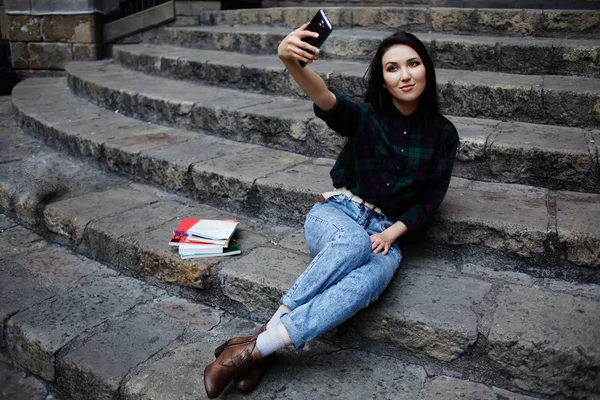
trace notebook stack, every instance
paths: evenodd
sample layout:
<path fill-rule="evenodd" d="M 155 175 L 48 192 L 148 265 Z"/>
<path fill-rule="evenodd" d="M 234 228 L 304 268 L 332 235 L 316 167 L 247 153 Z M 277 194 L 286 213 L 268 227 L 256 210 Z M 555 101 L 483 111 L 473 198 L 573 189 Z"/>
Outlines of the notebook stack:
<path fill-rule="evenodd" d="M 180 223 L 176 230 L 170 238 L 169 245 L 178 247 L 179 253 L 182 259 L 187 259 L 205 257 L 228 256 L 242 253 L 240 248 L 233 236 L 238 224 L 235 219 L 225 220 L 213 220 L 189 218 L 184 218 Z"/>

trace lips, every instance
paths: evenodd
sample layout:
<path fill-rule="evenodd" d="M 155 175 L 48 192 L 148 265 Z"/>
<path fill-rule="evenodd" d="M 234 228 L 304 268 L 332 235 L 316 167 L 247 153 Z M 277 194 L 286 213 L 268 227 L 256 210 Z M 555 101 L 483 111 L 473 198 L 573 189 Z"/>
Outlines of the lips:
<path fill-rule="evenodd" d="M 399 88 L 404 92 L 407 92 L 411 90 L 412 90 L 415 85 L 413 84 L 411 85 L 405 85 Z"/>

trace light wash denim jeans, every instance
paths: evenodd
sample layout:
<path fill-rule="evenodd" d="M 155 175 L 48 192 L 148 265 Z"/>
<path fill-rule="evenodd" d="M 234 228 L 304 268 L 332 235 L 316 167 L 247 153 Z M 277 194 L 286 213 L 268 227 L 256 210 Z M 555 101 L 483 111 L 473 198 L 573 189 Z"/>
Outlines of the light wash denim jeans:
<path fill-rule="evenodd" d="M 307 342 L 343 322 L 378 298 L 391 280 L 401 261 L 401 252 L 396 242 L 385 256 L 381 254 L 372 254 L 370 235 L 382 232 L 393 224 L 388 218 L 357 203 L 342 195 L 337 195 L 322 202 L 315 204 L 307 216 L 304 227 L 306 240 L 310 251 L 315 257 L 311 263 L 282 298 L 280 302 L 291 309 L 290 313 L 282 315 L 281 320 L 296 348 L 301 348 Z"/>

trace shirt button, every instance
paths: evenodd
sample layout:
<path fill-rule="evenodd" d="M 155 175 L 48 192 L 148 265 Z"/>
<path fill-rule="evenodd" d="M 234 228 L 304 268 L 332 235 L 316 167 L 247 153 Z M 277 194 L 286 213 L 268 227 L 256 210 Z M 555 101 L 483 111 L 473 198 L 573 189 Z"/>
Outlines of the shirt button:
<path fill-rule="evenodd" d="M 403 134 L 406 134 L 408 132 L 404 131 Z"/>
<path fill-rule="evenodd" d="M 387 186 L 390 186 L 389 182 L 388 184 L 387 182 Z"/>
<path fill-rule="evenodd" d="M 404 152 L 404 149 L 402 149 L 401 152 Z"/>

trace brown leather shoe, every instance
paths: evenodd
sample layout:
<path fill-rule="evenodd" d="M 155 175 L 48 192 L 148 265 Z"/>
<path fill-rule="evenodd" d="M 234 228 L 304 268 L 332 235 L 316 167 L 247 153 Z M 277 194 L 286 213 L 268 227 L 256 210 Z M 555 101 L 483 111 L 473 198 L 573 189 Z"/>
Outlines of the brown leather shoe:
<path fill-rule="evenodd" d="M 249 368 L 247 372 L 237 375 L 233 380 L 237 389 L 243 392 L 249 392 L 253 390 L 258 386 L 270 359 L 270 357 L 266 357 L 259 362 L 255 363 Z M 215 358 L 218 358 L 223 351 L 228 347 L 231 341 L 231 340 L 224 343 L 215 350 Z M 266 331 L 266 323 L 261 326 L 261 327 L 256 334 L 239 339 L 251 340 Z"/>
<path fill-rule="evenodd" d="M 237 337 L 229 340 L 226 347 L 216 360 L 207 366 L 204 371 L 204 383 L 207 396 L 211 399 L 218 397 L 231 381 L 235 377 L 248 371 L 254 365 L 262 361 L 262 357 L 256 346 L 256 334 L 251 340 L 246 337 Z"/>

